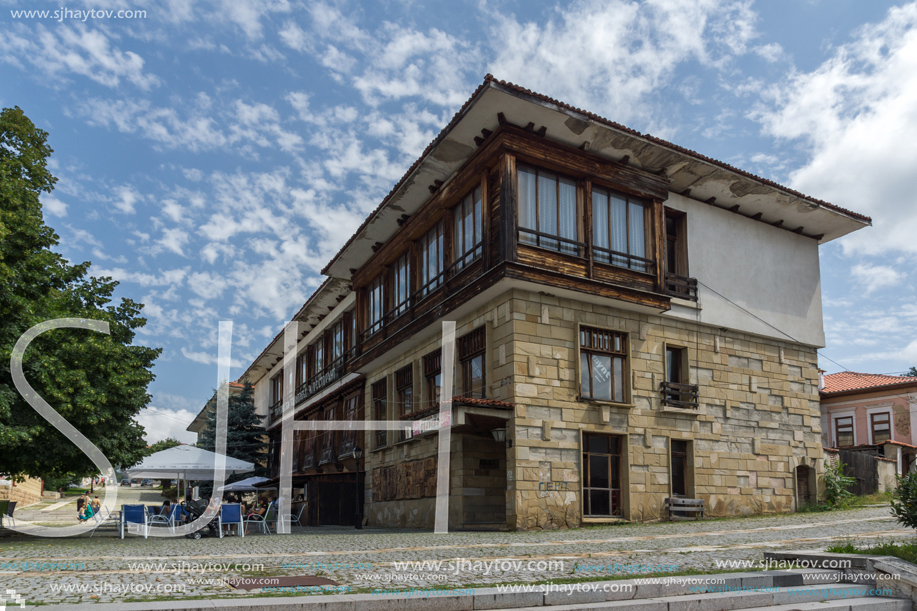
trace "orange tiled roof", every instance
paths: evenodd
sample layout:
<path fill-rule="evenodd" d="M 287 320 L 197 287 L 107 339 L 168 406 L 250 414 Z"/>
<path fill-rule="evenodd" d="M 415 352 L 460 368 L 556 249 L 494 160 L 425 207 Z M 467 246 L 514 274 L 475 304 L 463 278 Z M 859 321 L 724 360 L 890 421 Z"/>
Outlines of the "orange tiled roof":
<path fill-rule="evenodd" d="M 859 390 L 911 384 L 917 385 L 917 377 L 859 373 L 846 371 L 824 376 L 824 387 L 821 391 L 822 394 L 829 394 Z"/>

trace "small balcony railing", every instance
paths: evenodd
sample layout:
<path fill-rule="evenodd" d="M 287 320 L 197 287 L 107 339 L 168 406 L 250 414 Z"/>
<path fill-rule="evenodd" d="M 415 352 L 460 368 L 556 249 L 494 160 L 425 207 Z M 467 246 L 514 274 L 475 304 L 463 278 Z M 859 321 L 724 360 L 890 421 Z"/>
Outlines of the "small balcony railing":
<path fill-rule="evenodd" d="M 673 407 L 683 409 L 697 409 L 699 405 L 698 401 L 699 389 L 697 385 L 684 384 L 672 382 L 664 382 L 661 384 L 662 396 L 662 404 L 667 407 Z"/>
<path fill-rule="evenodd" d="M 666 272 L 665 277 L 665 292 L 670 296 L 676 297 L 697 302 L 697 279 L 686 277 Z"/>

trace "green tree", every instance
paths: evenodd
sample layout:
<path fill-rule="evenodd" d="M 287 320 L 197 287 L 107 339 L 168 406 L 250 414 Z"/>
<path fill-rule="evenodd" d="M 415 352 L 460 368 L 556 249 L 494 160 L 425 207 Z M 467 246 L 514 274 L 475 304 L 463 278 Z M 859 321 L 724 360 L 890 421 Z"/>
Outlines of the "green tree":
<path fill-rule="evenodd" d="M 117 283 L 108 278 L 95 278 L 89 275 L 90 262 L 72 264 L 52 250 L 60 241 L 56 233 L 44 223 L 39 196 L 52 190 L 56 180 L 46 166 L 52 150 L 47 143 L 48 133 L 37 129 L 18 107 L 0 111 L 0 448 L 0 471 L 18 476 L 57 477 L 66 475 L 87 476 L 98 470 L 86 456 L 28 405 L 14 388 L 10 367 L 11 349 L 22 334 L 35 324 L 57 318 L 74 317 L 108 321 L 111 335 L 77 329 L 56 329 L 42 334 L 32 342 L 23 359 L 24 375 L 36 391 L 107 456 L 112 464 L 134 464 L 144 455 L 143 429 L 134 418 L 148 402 L 147 386 L 154 378 L 151 367 L 160 350 L 133 344 L 136 330 L 147 322 L 139 316 L 142 305 L 127 299 L 112 305 L 112 295 Z"/>
<path fill-rule="evenodd" d="M 912 528 L 917 528 L 917 472 L 911 472 L 903 477 L 899 477 L 896 489 L 893 493 L 894 497 L 891 503 L 891 511 L 899 523 Z"/>
<path fill-rule="evenodd" d="M 176 446 L 183 445 L 177 440 L 168 436 L 168 438 L 156 442 L 147 448 L 146 454 L 150 455 Z"/>
<path fill-rule="evenodd" d="M 912 366 L 905 375 L 908 376 L 917 377 L 917 366 Z"/>
<path fill-rule="evenodd" d="M 230 393 L 227 414 L 227 428 L 226 451 L 227 456 L 254 463 L 255 467 L 254 471 L 242 474 L 234 474 L 227 476 L 226 483 L 230 483 L 251 477 L 267 475 L 266 463 L 268 447 L 268 440 L 265 429 L 262 423 L 263 417 L 256 413 L 253 397 L 253 387 L 250 382 L 245 381 L 242 390 L 237 394 Z M 215 394 L 209 403 L 211 407 L 208 412 L 207 422 L 201 433 L 199 446 L 210 451 L 215 451 L 216 429 Z M 201 487 L 201 496 L 209 496 L 213 486 L 206 481 Z"/>

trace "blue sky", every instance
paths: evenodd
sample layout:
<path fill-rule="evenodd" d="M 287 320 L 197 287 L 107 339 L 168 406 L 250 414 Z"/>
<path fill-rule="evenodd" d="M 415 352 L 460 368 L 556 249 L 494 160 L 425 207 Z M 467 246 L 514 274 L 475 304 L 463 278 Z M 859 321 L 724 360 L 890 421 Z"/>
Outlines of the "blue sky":
<path fill-rule="evenodd" d="M 61 236 L 60 251 L 73 261 L 91 260 L 95 274 L 120 279 L 119 294 L 143 302 L 149 322 L 138 340 L 165 349 L 155 368 L 152 405 L 140 415 L 150 441 L 181 433 L 215 386 L 218 320 L 234 320 L 233 375 L 238 376 L 321 281 L 318 272 L 477 86 L 487 72 L 873 217 L 874 226 L 821 248 L 827 344 L 820 362 L 829 371 L 902 372 L 917 362 L 917 308 L 912 280 L 917 247 L 917 5 L 841 0 L 770 1 L 695 0 L 534 2 L 385 0 L 374 3 L 229 0 L 148 2 L 144 6 L 113 0 L 65 4 L 0 0 L 0 106 L 19 105 L 36 124 L 50 133 L 57 190 L 43 199 L 47 221 Z M 86 10 L 146 10 L 143 18 L 73 17 Z M 64 19 L 13 17 L 12 10 L 70 10 Z"/>

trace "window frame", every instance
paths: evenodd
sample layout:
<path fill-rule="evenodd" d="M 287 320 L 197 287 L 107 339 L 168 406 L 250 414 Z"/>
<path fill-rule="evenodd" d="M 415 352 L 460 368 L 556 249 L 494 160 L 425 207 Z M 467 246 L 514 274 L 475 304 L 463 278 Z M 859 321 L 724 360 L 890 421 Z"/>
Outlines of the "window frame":
<path fill-rule="evenodd" d="M 462 396 L 482 399 L 486 397 L 486 327 L 482 325 L 474 329 L 460 338 L 458 342 L 459 359 L 462 373 Z M 473 362 L 480 357 L 481 367 L 480 388 L 476 389 L 472 386 L 472 378 L 471 373 Z"/>
<path fill-rule="evenodd" d="M 373 407 L 373 419 L 379 421 L 388 421 L 388 391 L 387 376 L 371 384 L 371 399 Z M 373 437 L 374 441 L 374 449 L 385 448 L 388 444 L 388 430 L 376 430 Z"/>
<path fill-rule="evenodd" d="M 442 399 L 442 353 L 440 348 L 423 356 L 423 370 L 426 392 L 426 402 L 431 407 L 437 407 Z M 435 390 L 438 386 L 441 396 L 437 399 Z"/>
<path fill-rule="evenodd" d="M 480 185 L 476 186 L 452 209 L 453 225 L 453 247 L 451 267 L 457 272 L 467 267 L 472 263 L 483 256 L 484 238 L 483 199 Z M 470 247 L 466 247 L 467 238 L 466 225 L 466 219 L 471 215 L 472 243 Z"/>
<path fill-rule="evenodd" d="M 549 250 L 563 255 L 583 258 L 586 245 L 583 239 L 583 230 L 581 226 L 583 190 L 582 182 L 564 173 L 521 162 L 517 165 L 516 178 L 517 195 L 516 218 L 518 241 L 520 245 Z M 555 183 L 556 234 L 545 232 L 541 218 L 540 183 L 541 174 L 553 175 Z M 561 210 L 561 185 L 565 181 L 571 183 L 574 191 L 573 215 L 571 221 L 575 236 L 572 238 L 561 236 L 562 217 Z M 528 206 L 522 200 L 521 175 L 525 172 L 534 173 L 534 201 L 535 227 L 523 226 L 523 208 Z M 534 238 L 526 238 L 523 234 L 529 234 Z M 549 245 L 551 241 L 556 242 L 556 246 Z"/>
<path fill-rule="evenodd" d="M 400 255 L 391 266 L 391 274 L 392 278 L 391 287 L 391 297 L 390 302 L 392 306 L 389 312 L 390 319 L 393 320 L 408 311 L 410 306 L 412 292 L 411 279 L 411 254 L 409 250 Z"/>
<path fill-rule="evenodd" d="M 366 338 L 377 333 L 384 327 L 385 313 L 384 274 L 380 274 L 365 287 L 366 295 L 366 326 L 365 330 Z"/>
<path fill-rule="evenodd" d="M 885 441 L 893 440 L 893 421 L 891 411 L 874 411 L 868 413 L 869 424 L 870 444 L 872 445 L 876 445 Z M 876 424 L 875 420 L 877 416 L 886 418 L 888 420 L 884 423 L 888 426 L 887 434 L 889 436 L 881 441 L 876 441 Z"/>
<path fill-rule="evenodd" d="M 581 465 L 581 511 L 584 519 L 599 519 L 622 518 L 624 514 L 624 497 L 626 481 L 624 471 L 626 464 L 627 445 L 625 436 L 621 435 L 587 432 L 583 432 L 581 452 L 582 461 Z M 608 469 L 608 487 L 592 486 L 592 456 L 605 456 Z M 590 493 L 594 491 L 608 491 L 609 514 L 592 513 L 592 497 Z M 591 437 L 604 437 L 609 439 L 609 453 L 590 451 L 589 441 Z M 611 439 L 615 439 L 617 453 L 612 452 Z M 613 488 L 616 474 L 618 488 Z M 617 459 L 615 472 L 613 457 Z M 615 500 L 615 491 L 617 491 L 617 504 Z"/>
<path fill-rule="evenodd" d="M 399 407 L 399 416 L 403 418 L 417 410 L 413 408 L 416 404 L 416 398 L 413 391 L 413 364 L 409 364 L 395 371 L 395 381 L 396 403 Z M 404 393 L 409 393 L 409 397 Z"/>
<path fill-rule="evenodd" d="M 851 414 L 846 414 L 833 417 L 834 424 L 835 442 L 837 448 L 854 447 L 856 443 L 855 430 L 855 415 Z M 849 420 L 850 435 L 851 443 L 848 445 L 840 445 L 840 421 L 845 421 Z M 848 425 L 845 424 L 845 430 Z"/>
<path fill-rule="evenodd" d="M 419 299 L 423 299 L 437 291 L 444 284 L 445 276 L 445 219 L 441 219 L 418 239 L 418 287 L 417 294 Z M 436 259 L 430 258 L 431 247 L 435 244 Z M 436 270 L 431 270 L 431 263 L 436 263 Z M 433 276 L 432 271 L 437 271 Z"/>
<path fill-rule="evenodd" d="M 626 269 L 646 274 L 655 274 L 655 259 L 652 255 L 655 247 L 652 232 L 653 223 L 651 202 L 641 197 L 634 196 L 598 183 L 593 183 L 591 191 L 590 203 L 592 214 L 592 243 L 593 259 L 595 263 Z M 626 252 L 619 251 L 612 249 L 615 224 L 612 221 L 612 198 L 616 198 L 624 201 L 625 216 Z M 608 225 L 604 228 L 607 239 L 608 247 L 596 246 L 600 227 L 596 220 L 596 195 L 598 191 L 607 198 L 607 208 L 604 214 Z M 632 249 L 635 239 L 631 231 L 632 227 L 631 216 L 634 207 L 639 207 L 642 214 L 642 225 L 643 255 L 633 254 Z"/>
<path fill-rule="evenodd" d="M 578 373 L 578 399 L 586 402 L 610 404 L 620 406 L 629 406 L 631 402 L 630 367 L 631 360 L 629 334 L 621 331 L 589 325 L 579 324 L 577 328 L 577 361 L 576 365 Z M 611 357 L 610 394 L 611 398 L 607 399 L 595 397 L 594 389 L 592 389 L 592 370 L 593 360 L 589 358 L 589 368 L 584 372 L 583 361 L 584 356 L 594 354 L 606 355 Z M 583 345 L 584 333 L 591 333 L 608 334 L 610 341 L 617 337 L 622 341 L 621 349 L 617 351 L 606 351 Z M 614 358 L 621 358 L 621 380 L 622 384 L 621 401 L 614 398 Z M 583 382 L 587 374 L 589 378 L 591 395 L 584 394 Z"/>

